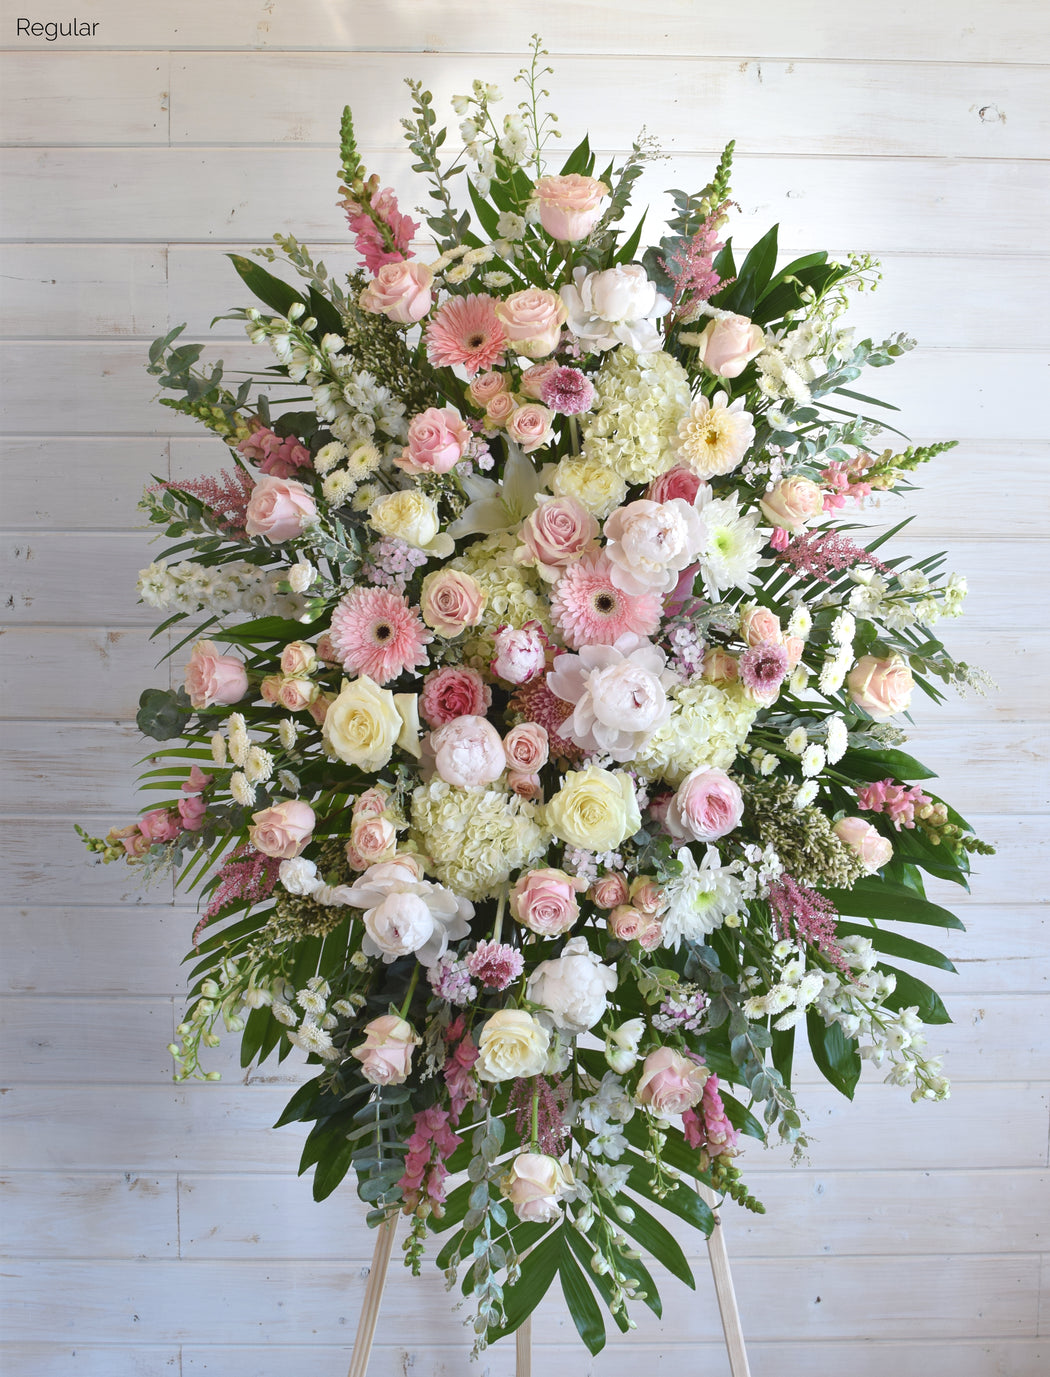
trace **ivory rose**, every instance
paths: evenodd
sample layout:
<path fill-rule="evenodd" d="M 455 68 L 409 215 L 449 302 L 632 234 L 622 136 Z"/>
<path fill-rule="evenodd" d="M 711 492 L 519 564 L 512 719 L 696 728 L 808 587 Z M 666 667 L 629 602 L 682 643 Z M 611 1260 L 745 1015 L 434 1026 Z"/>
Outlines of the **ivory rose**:
<path fill-rule="evenodd" d="M 485 592 L 470 574 L 447 568 L 443 568 L 427 575 L 423 582 L 420 595 L 420 610 L 424 621 L 441 636 L 452 638 L 469 626 L 474 626 L 480 621 L 487 599 Z"/>
<path fill-rule="evenodd" d="M 499 1181 L 501 1194 L 510 1202 L 518 1219 L 529 1223 L 557 1221 L 562 1216 L 562 1209 L 558 1201 L 574 1186 L 574 1178 L 570 1167 L 545 1154 L 528 1152 L 518 1154 Z"/>
<path fill-rule="evenodd" d="M 697 346 L 699 361 L 710 371 L 723 378 L 730 379 L 738 377 L 749 363 L 764 347 L 765 339 L 763 330 L 742 315 L 730 315 L 711 320 L 700 334 Z"/>
<path fill-rule="evenodd" d="M 549 755 L 549 738 L 546 730 L 540 723 L 526 722 L 516 726 L 505 736 L 503 744 L 508 766 L 518 771 L 532 773 L 541 769 L 547 762 Z"/>
<path fill-rule="evenodd" d="M 580 915 L 576 895 L 587 888 L 586 881 L 555 868 L 544 868 L 528 872 L 518 878 L 510 892 L 510 905 L 512 914 L 522 926 L 543 937 L 561 936 L 572 928 Z"/>
<path fill-rule="evenodd" d="M 823 494 L 819 486 L 810 479 L 802 476 L 792 476 L 779 481 L 771 491 L 764 494 L 759 503 L 762 512 L 772 524 L 792 532 L 800 531 L 808 521 L 818 518 L 823 514 Z"/>
<path fill-rule="evenodd" d="M 451 537 L 439 533 L 438 509 L 432 498 L 416 489 L 408 489 L 387 494 L 376 499 L 369 508 L 369 522 L 381 535 L 402 540 L 415 548 L 441 556 L 452 554 L 453 544 Z"/>
<path fill-rule="evenodd" d="M 533 198 L 538 207 L 541 226 L 553 239 L 564 242 L 575 242 L 587 236 L 602 214 L 602 201 L 609 195 L 609 186 L 594 177 L 576 173 L 541 177 L 534 185 Z"/>
<path fill-rule="evenodd" d="M 299 856 L 311 838 L 316 819 L 313 808 L 303 800 L 288 800 L 253 814 L 248 837 L 256 850 L 267 856 L 284 860 Z"/>
<path fill-rule="evenodd" d="M 380 687 L 366 675 L 351 681 L 344 681 L 340 693 L 330 705 L 324 717 L 323 732 L 324 740 L 338 758 L 369 774 L 382 769 L 390 760 L 395 744 L 408 745 L 409 726 L 392 692 Z"/>
<path fill-rule="evenodd" d="M 218 703 L 228 705 L 238 702 L 248 691 L 248 679 L 243 662 L 237 657 L 218 653 L 214 642 L 202 639 L 194 645 L 185 669 L 185 687 L 194 709 L 201 710 Z"/>
<path fill-rule="evenodd" d="M 362 1073 L 365 1079 L 376 1085 L 396 1085 L 405 1082 L 410 1071 L 413 1049 L 422 1042 L 407 1021 L 392 1013 L 377 1017 L 364 1026 L 365 1041 L 350 1050 L 350 1054 L 361 1062 Z"/>
<path fill-rule="evenodd" d="M 609 771 L 597 766 L 590 766 L 583 770 L 566 772 L 562 786 L 546 806 L 545 816 L 547 824 L 559 838 L 570 845 L 600 853 L 611 851 L 640 829 L 641 819 L 632 781 L 626 774 Z"/>
<path fill-rule="evenodd" d="M 301 534 L 303 524 L 316 516 L 316 505 L 312 496 L 302 484 L 294 480 L 263 476 L 256 483 L 246 508 L 245 531 L 247 535 L 263 537 L 273 543 L 287 541 Z"/>
<path fill-rule="evenodd" d="M 414 324 L 421 320 L 430 310 L 433 303 L 432 289 L 433 275 L 423 263 L 401 261 L 382 265 L 373 281 L 362 291 L 359 300 L 359 307 L 374 314 L 383 314 L 389 319 L 400 324 Z"/>
<path fill-rule="evenodd" d="M 876 721 L 885 721 L 894 715 L 907 709 L 914 686 L 914 681 L 908 665 L 900 655 L 895 654 L 884 658 L 867 655 L 861 657 L 847 676 L 847 685 L 852 701 Z"/>
<path fill-rule="evenodd" d="M 680 1114 L 697 1104 L 703 1095 L 704 1086 L 710 1074 L 705 1066 L 666 1047 L 660 1047 L 646 1056 L 639 1081 L 635 1091 L 635 1101 L 663 1117 Z"/>
<path fill-rule="evenodd" d="M 502 1009 L 493 1014 L 482 1027 L 478 1040 L 478 1058 L 475 1067 L 478 1077 L 485 1082 L 494 1083 L 540 1075 L 545 1070 L 550 1040 L 550 1033 L 528 1012 L 515 1009 Z"/>
<path fill-rule="evenodd" d="M 506 758 L 500 734 L 484 717 L 472 715 L 457 718 L 431 733 L 430 744 L 435 756 L 435 764 L 438 775 L 447 783 L 461 787 L 487 785 L 500 778 L 506 768 Z"/>
<path fill-rule="evenodd" d="M 466 454 L 471 440 L 471 432 L 462 419 L 452 408 L 431 407 L 413 417 L 408 426 L 407 445 L 400 456 L 394 457 L 396 465 L 410 474 L 431 473 L 446 473 Z"/>
<path fill-rule="evenodd" d="M 832 828 L 835 835 L 855 853 L 864 865 L 869 874 L 873 874 L 892 860 L 893 848 L 891 841 L 883 836 L 874 825 L 859 817 L 854 816 L 841 818 Z"/>
<path fill-rule="evenodd" d="M 664 823 L 673 837 L 681 841 L 691 840 L 712 842 L 733 831 L 740 823 L 743 812 L 743 798 L 738 785 L 721 769 L 705 766 L 692 771 L 682 782 L 669 805 Z"/>
<path fill-rule="evenodd" d="M 545 580 L 552 582 L 557 579 L 565 566 L 574 560 L 595 542 L 599 533 L 598 521 L 573 497 L 553 497 L 542 501 L 526 519 L 518 534 L 530 559 L 535 562 L 538 571 Z"/>
<path fill-rule="evenodd" d="M 532 287 L 516 292 L 497 304 L 495 311 L 509 341 L 517 352 L 531 358 L 542 358 L 553 352 L 559 341 L 562 327 L 566 319 L 566 307 L 555 291 Z"/>
<path fill-rule="evenodd" d="M 560 1031 L 572 1035 L 582 1034 L 599 1022 L 608 1008 L 608 994 L 617 987 L 618 979 L 615 969 L 602 964 L 600 957 L 589 949 L 586 938 L 578 937 L 568 940 L 557 958 L 539 963 L 528 980 L 527 997 L 541 1008 Z"/>

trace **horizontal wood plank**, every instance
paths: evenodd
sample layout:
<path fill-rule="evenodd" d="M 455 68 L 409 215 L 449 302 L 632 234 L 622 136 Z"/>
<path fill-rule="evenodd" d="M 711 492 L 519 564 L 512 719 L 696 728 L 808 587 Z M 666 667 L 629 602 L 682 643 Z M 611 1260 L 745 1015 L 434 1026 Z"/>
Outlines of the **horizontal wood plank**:
<path fill-rule="evenodd" d="M 31 994 L 5 996 L 0 1002 L 0 1060 L 10 1083 L 64 1083 L 83 1080 L 97 1084 L 162 1083 L 171 1079 L 173 1064 L 167 1045 L 172 1041 L 175 1023 L 173 1001 L 165 998 L 144 999 L 125 997 L 117 1003 L 101 997 L 87 998 L 76 996 L 50 998 Z"/>
<path fill-rule="evenodd" d="M 24 1218 L 32 1221 L 32 1229 L 7 1237 L 4 1252 L 13 1257 L 114 1258 L 177 1258 L 179 1239 L 177 1183 L 175 1176 L 147 1176 L 128 1172 L 110 1175 L 63 1176 L 50 1173 L 20 1173 L 0 1179 L 0 1199 L 8 1219 Z"/>
<path fill-rule="evenodd" d="M 125 336 L 153 338 L 166 332 L 168 315 L 167 252 L 164 246 L 104 245 L 89 246 L 70 243 L 59 247 L 30 244 L 10 245 L 4 250 L 5 264 L 0 289 L 5 337 L 58 338 Z"/>
<path fill-rule="evenodd" d="M 151 641 L 145 628 L 66 627 L 61 630 L 14 627 L 2 632 L 4 654 L 0 659 L 0 716 L 13 718 L 134 720 L 141 691 L 147 687 L 171 687 L 169 662 L 158 663 L 168 647 L 168 633 Z M 69 667 L 76 666 L 75 682 Z"/>
<path fill-rule="evenodd" d="M 21 439 L 5 438 L 0 455 L 4 500 L 3 525 L 6 530 L 142 529 L 143 514 L 136 509 L 143 490 L 153 476 L 165 481 L 169 476 L 168 440 L 162 439 L 100 437 L 96 438 L 35 436 Z"/>
<path fill-rule="evenodd" d="M 197 913 L 156 904 L 98 906 L 71 903 L 66 907 L 0 908 L 0 946 L 4 950 L 3 989 L 11 993 L 125 995 L 151 996 L 170 995 L 184 1001 L 188 971 L 180 964 L 189 951 Z M 89 884 L 95 877 L 93 873 L 86 877 Z"/>
<path fill-rule="evenodd" d="M 6 145 L 83 145 L 166 144 L 169 138 L 170 59 L 168 54 L 97 54 L 21 51 L 0 56 L 0 125 Z M 11 25 L 5 25 L 5 35 L 11 35 Z"/>

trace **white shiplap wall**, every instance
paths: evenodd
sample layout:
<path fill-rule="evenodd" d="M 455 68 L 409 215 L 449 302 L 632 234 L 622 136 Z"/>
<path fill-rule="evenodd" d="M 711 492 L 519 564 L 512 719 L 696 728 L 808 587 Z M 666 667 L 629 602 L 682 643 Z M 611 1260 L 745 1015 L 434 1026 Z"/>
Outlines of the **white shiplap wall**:
<path fill-rule="evenodd" d="M 347 245 L 334 199 L 338 110 L 352 101 L 370 161 L 412 206 L 419 197 L 399 144 L 400 76 L 418 73 L 441 98 L 480 74 L 506 89 L 533 30 L 545 33 L 556 73 L 550 84 L 568 139 L 590 127 L 597 146 L 622 150 L 644 122 L 674 158 L 647 173 L 646 196 L 704 181 L 714 153 L 735 136 L 741 242 L 779 218 L 786 250 L 868 248 L 884 258 L 885 288 L 858 304 L 862 330 L 910 330 L 924 347 L 878 381 L 917 440 L 959 436 L 962 447 L 930 469 L 910 545 L 950 545 L 972 581 L 971 609 L 951 643 L 996 674 L 998 695 L 919 714 L 916 749 L 943 771 L 945 791 L 999 847 L 960 906 L 970 930 L 951 939 L 961 976 L 949 987 L 956 1024 L 943 1032 L 956 1093 L 946 1106 L 918 1105 L 870 1076 L 851 1107 L 819 1084 L 802 1089 L 816 1143 L 804 1170 L 753 1149 L 746 1164 L 770 1211 L 764 1220 L 726 1211 L 729 1245 L 755 1377 L 851 1372 L 856 1377 L 1035 1377 L 1050 1365 L 1047 1225 L 1050 969 L 1046 929 L 1046 660 L 1040 653 L 1046 571 L 1047 115 L 1048 13 L 1036 0 L 863 0 L 835 10 L 816 0 L 744 0 L 722 14 L 688 0 L 535 0 L 484 13 L 464 0 L 191 0 L 165 5 L 97 0 L 82 17 L 99 23 L 92 40 L 18 39 L 15 19 L 57 17 L 33 0 L 0 3 L 2 174 L 0 312 L 4 457 L 0 550 L 6 618 L 0 711 L 8 783 L 0 802 L 5 1240 L 4 1371 L 23 1377 L 266 1377 L 291 1370 L 344 1373 L 372 1243 L 349 1187 L 319 1208 L 296 1176 L 297 1131 L 270 1132 L 295 1073 L 264 1068 L 245 1085 L 227 1053 L 222 1085 L 172 1087 L 165 1048 L 180 1005 L 179 962 L 194 918 L 168 891 L 138 892 L 122 868 L 90 869 L 71 829 L 74 819 L 102 828 L 134 807 L 129 778 L 140 747 L 130 723 L 140 689 L 159 676 L 131 584 L 147 553 L 134 505 L 147 474 L 196 473 L 218 463 L 222 450 L 154 405 L 142 364 L 146 341 L 181 319 L 200 335 L 211 317 L 245 297 L 222 255 L 290 230 L 337 261 Z M 703 1256 L 696 1298 L 669 1282 L 663 1323 L 640 1314 L 638 1331 L 589 1363 L 557 1299 L 536 1323 L 537 1371 L 559 1377 L 726 1372 Z M 416 1283 L 393 1272 L 373 1374 L 464 1374 L 467 1341 L 435 1271 Z M 513 1371 L 512 1345 L 498 1345 L 476 1371 L 500 1377 Z M 235 361 L 244 343 L 223 326 L 221 353 Z"/>

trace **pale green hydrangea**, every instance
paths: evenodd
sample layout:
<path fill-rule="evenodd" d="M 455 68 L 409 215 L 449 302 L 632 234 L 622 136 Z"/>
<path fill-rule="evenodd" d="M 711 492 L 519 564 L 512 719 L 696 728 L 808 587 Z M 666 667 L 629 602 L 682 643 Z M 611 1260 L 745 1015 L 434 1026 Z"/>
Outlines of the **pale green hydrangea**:
<path fill-rule="evenodd" d="M 462 661 L 485 672 L 495 654 L 494 635 L 501 626 L 520 628 L 530 621 L 538 622 L 549 635 L 553 635 L 549 606 L 549 594 L 535 569 L 517 564 L 513 556 L 520 546 L 511 532 L 499 532 L 475 542 L 460 556 L 450 562 L 449 567 L 471 574 L 487 595 L 481 622 L 472 629 L 461 649 Z"/>
<path fill-rule="evenodd" d="M 645 775 L 677 785 L 693 770 L 705 766 L 729 770 L 745 741 L 759 709 L 744 688 L 736 683 L 725 686 L 699 681 L 672 689 L 669 695 L 673 707 L 671 719 L 648 740 L 634 763 Z"/>
<path fill-rule="evenodd" d="M 543 857 L 552 837 L 538 822 L 538 807 L 501 788 L 459 788 L 436 778 L 414 790 L 411 808 L 411 822 L 416 843 L 429 859 L 428 867 L 441 883 L 463 897 L 477 901 L 493 896 L 512 873 Z"/>
<path fill-rule="evenodd" d="M 687 374 L 681 364 L 666 352 L 640 353 L 622 346 L 605 359 L 594 382 L 598 393 L 595 411 L 589 416 L 583 432 L 583 449 L 588 458 L 602 462 L 630 483 L 647 483 L 674 466 L 679 421 L 689 412 L 691 397 Z"/>

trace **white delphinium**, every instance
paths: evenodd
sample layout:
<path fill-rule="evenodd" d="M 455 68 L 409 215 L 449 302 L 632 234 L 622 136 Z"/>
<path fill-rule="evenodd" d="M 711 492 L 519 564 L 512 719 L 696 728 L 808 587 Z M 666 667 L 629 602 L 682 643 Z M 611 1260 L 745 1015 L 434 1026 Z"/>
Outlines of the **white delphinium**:
<path fill-rule="evenodd" d="M 525 218 L 515 212 L 502 212 L 499 217 L 497 223 L 497 232 L 500 237 L 512 241 L 521 240 L 525 234 L 526 224 Z"/>

